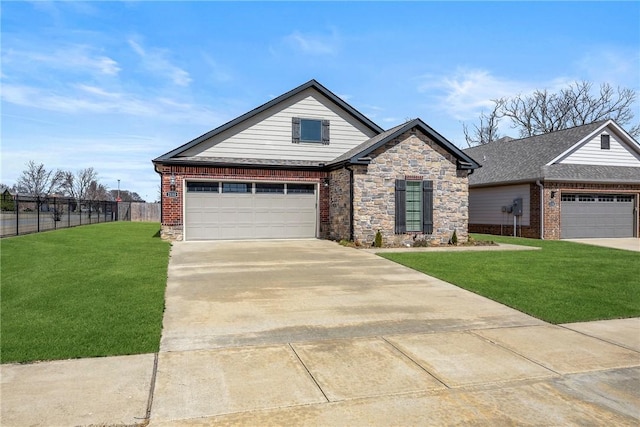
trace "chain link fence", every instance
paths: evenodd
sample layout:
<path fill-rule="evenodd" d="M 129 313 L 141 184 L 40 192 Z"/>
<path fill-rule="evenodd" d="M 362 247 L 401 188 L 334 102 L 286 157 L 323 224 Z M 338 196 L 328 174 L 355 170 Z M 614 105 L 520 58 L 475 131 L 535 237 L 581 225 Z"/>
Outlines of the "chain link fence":
<path fill-rule="evenodd" d="M 13 236 L 58 229 L 118 220 L 118 209 L 117 202 L 113 201 L 80 200 L 64 197 L 48 197 L 42 198 L 18 195 L 11 195 L 6 192 L 1 195 L 0 212 L 0 237 Z"/>

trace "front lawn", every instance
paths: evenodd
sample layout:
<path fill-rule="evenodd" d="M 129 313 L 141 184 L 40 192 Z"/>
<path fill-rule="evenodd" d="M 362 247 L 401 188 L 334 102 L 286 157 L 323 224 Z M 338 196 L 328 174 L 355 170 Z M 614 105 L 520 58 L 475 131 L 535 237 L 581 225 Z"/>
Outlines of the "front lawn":
<path fill-rule="evenodd" d="M 3 239 L 1 243 L 0 331 L 1 363 L 146 353 L 158 351 L 162 322 L 169 249 L 170 245 L 157 237 L 159 223 L 114 222 L 92 225 Z"/>
<path fill-rule="evenodd" d="M 489 298 L 541 319 L 555 324 L 606 319 L 635 317 L 640 316 L 640 253 L 592 246 L 570 242 L 537 240 L 484 235 L 473 235 L 478 240 L 493 240 L 499 243 L 508 243 L 540 247 L 538 251 L 427 252 L 385 253 L 381 256 Z"/>

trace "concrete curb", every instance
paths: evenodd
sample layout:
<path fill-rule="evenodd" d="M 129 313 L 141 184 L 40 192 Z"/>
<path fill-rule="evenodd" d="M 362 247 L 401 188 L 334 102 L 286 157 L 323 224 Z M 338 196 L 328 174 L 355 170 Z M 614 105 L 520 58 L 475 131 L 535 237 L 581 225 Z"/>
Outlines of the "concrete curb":
<path fill-rule="evenodd" d="M 361 249 L 362 251 L 375 254 L 379 253 L 426 252 L 462 252 L 485 251 L 516 251 L 539 250 L 542 248 L 536 247 L 508 244 L 498 244 L 493 246 L 452 246 L 430 247 L 389 248 L 381 248 Z"/>

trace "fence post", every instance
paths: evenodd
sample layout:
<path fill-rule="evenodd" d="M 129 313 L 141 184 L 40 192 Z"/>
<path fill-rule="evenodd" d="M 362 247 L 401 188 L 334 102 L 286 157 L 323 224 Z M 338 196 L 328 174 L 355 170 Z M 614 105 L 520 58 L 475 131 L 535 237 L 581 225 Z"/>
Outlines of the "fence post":
<path fill-rule="evenodd" d="M 15 196 L 15 200 L 16 218 L 16 235 L 19 235 L 19 195 L 16 194 Z"/>
<path fill-rule="evenodd" d="M 70 224 L 71 213 L 70 208 L 70 199 L 67 198 L 67 205 L 68 223 L 68 227 L 66 228 L 70 228 L 71 225 Z"/>
<path fill-rule="evenodd" d="M 37 221 L 37 232 L 40 232 L 40 206 L 41 208 L 40 201 L 40 197 L 38 196 L 36 200 Z"/>

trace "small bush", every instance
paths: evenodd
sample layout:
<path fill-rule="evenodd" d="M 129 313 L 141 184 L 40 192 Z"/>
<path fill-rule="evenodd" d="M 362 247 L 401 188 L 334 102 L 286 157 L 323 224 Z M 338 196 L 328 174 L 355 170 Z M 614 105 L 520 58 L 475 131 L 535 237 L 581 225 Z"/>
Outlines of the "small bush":
<path fill-rule="evenodd" d="M 423 239 L 419 239 L 421 240 L 415 240 L 413 243 L 413 247 L 429 247 L 431 246 L 431 242 L 429 240 Z"/>
<path fill-rule="evenodd" d="M 382 235 L 380 231 L 381 230 L 378 230 L 375 236 L 374 245 L 374 247 L 378 247 L 378 248 L 382 247 L 383 243 Z"/>
<path fill-rule="evenodd" d="M 457 234 L 455 229 L 450 240 L 450 243 L 455 246 L 456 245 L 458 244 L 458 239 Z"/>

